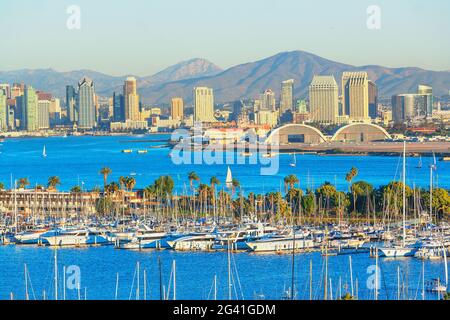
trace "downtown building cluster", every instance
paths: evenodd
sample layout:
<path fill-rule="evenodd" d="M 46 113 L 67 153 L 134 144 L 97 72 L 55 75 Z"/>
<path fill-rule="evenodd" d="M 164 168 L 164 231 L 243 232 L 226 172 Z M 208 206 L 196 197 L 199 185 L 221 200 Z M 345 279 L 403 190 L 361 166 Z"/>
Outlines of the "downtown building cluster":
<path fill-rule="evenodd" d="M 94 81 L 86 77 L 79 80 L 76 86 L 66 85 L 64 102 L 51 94 L 36 90 L 29 85 L 21 84 L 0 84 L 0 132 L 16 131 L 37 132 L 57 128 L 84 131 L 100 130 L 115 132 L 140 131 L 168 131 L 180 127 L 192 127 L 196 121 L 211 127 L 220 127 L 226 125 L 241 127 L 261 127 L 269 129 L 288 123 L 316 123 L 320 125 L 343 125 L 356 122 L 365 123 L 375 122 L 385 125 L 397 123 L 419 123 L 432 117 L 435 110 L 432 87 L 424 85 L 419 85 L 416 93 L 400 94 L 391 97 L 391 106 L 385 107 L 379 103 L 377 84 L 369 79 L 368 72 L 342 72 L 340 87 L 333 75 L 314 75 L 308 87 L 307 96 L 297 100 L 294 95 L 295 80 L 290 79 L 280 82 L 279 95 L 271 88 L 267 88 L 254 99 L 245 99 L 223 104 L 219 108 L 214 99 L 214 89 L 205 86 L 192 88 L 192 104 L 186 107 L 183 97 L 170 97 L 170 106 L 164 110 L 159 107 L 151 107 L 143 105 L 138 90 L 138 80 L 134 77 L 126 77 L 121 90 L 114 92 L 111 97 L 101 97 L 96 94 Z"/>

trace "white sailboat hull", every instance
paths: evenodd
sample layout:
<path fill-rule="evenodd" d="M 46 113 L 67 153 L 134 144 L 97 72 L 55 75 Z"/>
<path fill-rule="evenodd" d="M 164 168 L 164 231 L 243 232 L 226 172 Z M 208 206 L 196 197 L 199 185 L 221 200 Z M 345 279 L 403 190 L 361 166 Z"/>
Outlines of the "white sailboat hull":
<path fill-rule="evenodd" d="M 414 255 L 417 250 L 416 248 L 400 247 L 387 247 L 383 248 L 378 248 L 378 249 L 381 253 L 381 257 L 395 258 L 400 257 L 414 256 Z"/>
<path fill-rule="evenodd" d="M 295 239 L 295 241 L 291 238 L 289 239 L 260 240 L 248 242 L 247 241 L 247 245 L 250 250 L 254 252 L 275 252 L 292 251 L 294 247 L 295 242 L 295 250 L 312 249 L 315 245 L 313 240 L 306 239 Z"/>

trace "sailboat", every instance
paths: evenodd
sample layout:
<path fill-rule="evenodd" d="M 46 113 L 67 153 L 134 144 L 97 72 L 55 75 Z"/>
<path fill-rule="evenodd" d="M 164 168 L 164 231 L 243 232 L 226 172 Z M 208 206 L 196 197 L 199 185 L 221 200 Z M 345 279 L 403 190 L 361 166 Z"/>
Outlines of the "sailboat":
<path fill-rule="evenodd" d="M 427 290 L 428 291 L 440 293 L 446 293 L 448 289 L 448 271 L 447 260 L 446 247 L 442 246 L 444 261 L 445 278 L 445 282 L 441 282 L 440 279 L 433 279 L 429 284 Z"/>
<path fill-rule="evenodd" d="M 434 163 L 430 164 L 430 168 L 434 170 L 438 169 L 437 168 L 437 166 L 435 154 L 433 150 L 433 162 Z"/>
<path fill-rule="evenodd" d="M 288 164 L 292 167 L 296 167 L 296 156 L 294 152 L 293 157 L 293 158 L 290 164 Z"/>
<path fill-rule="evenodd" d="M 45 158 L 47 156 L 46 149 L 45 145 L 44 144 L 42 156 Z"/>
<path fill-rule="evenodd" d="M 406 143 L 404 140 L 403 151 L 403 172 L 402 176 L 403 190 L 402 194 L 403 200 L 403 209 L 402 244 L 400 245 L 395 245 L 384 247 L 377 248 L 381 251 L 381 256 L 388 257 L 403 257 L 410 256 L 414 255 L 417 250 L 414 246 L 407 246 L 406 243 Z"/>
<path fill-rule="evenodd" d="M 418 164 L 416 168 L 420 169 L 421 167 L 422 169 L 422 160 L 421 155 L 418 163 Z"/>
<path fill-rule="evenodd" d="M 232 188 L 232 175 L 230 167 L 228 166 L 227 174 L 226 179 L 226 187 L 228 188 Z"/>

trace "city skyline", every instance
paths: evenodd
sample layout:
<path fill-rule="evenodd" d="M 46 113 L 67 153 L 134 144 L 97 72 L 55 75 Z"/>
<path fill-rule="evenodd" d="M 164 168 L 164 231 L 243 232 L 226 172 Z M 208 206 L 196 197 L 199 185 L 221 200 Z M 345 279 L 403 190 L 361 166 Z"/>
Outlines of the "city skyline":
<path fill-rule="evenodd" d="M 435 1 L 431 7 L 418 1 L 377 1 L 381 12 L 381 26 L 379 30 L 368 30 L 366 23 L 369 16 L 367 9 L 372 3 L 368 1 L 349 1 L 343 11 L 340 3 L 326 2 L 327 10 L 323 10 L 323 4 L 287 0 L 282 2 L 264 1 L 239 3 L 235 1 L 211 4 L 202 0 L 194 5 L 180 1 L 154 2 L 134 1 L 134 6 L 127 6 L 116 3 L 108 3 L 108 15 L 102 14 L 106 2 L 99 1 L 94 3 L 81 0 L 77 1 L 81 14 L 81 30 L 69 30 L 66 26 L 66 21 L 69 16 L 66 11 L 73 2 L 48 0 L 39 2 L 25 1 L 20 3 L 4 2 L 0 5 L 1 12 L 10 12 L 0 22 L 0 28 L 11 31 L 5 34 L 3 43 L 8 45 L 0 63 L 0 70 L 34 69 L 50 67 L 60 71 L 90 69 L 113 75 L 123 75 L 132 74 L 142 76 L 152 74 L 174 63 L 197 57 L 208 59 L 224 69 L 248 61 L 253 61 L 280 52 L 301 49 L 329 58 L 356 65 L 374 64 L 395 67 L 415 66 L 431 70 L 450 70 L 450 44 L 445 40 L 449 37 L 450 23 L 446 17 L 450 9 L 449 1 Z M 48 46 L 36 45 L 40 34 L 52 34 L 52 39 Z M 129 48 L 133 48 L 133 59 L 124 64 L 122 60 L 124 55 L 129 56 Z M 106 57 L 104 53 L 105 47 L 115 48 Z M 268 18 L 275 19 L 278 23 L 264 23 Z M 117 38 L 123 39 L 123 46 L 117 46 Z M 427 44 L 422 46 L 418 45 L 418 39 Z M 396 48 L 396 54 L 385 48 Z M 221 23 L 223 19 L 234 23 Z M 432 34 L 434 41 L 427 41 Z M 54 19 L 41 20 L 50 16 Z M 31 10 L 23 10 L 25 5 Z M 26 37 L 30 41 L 20 41 Z M 171 23 L 166 23 L 169 16 Z M 28 54 L 33 48 L 33 55 Z"/>

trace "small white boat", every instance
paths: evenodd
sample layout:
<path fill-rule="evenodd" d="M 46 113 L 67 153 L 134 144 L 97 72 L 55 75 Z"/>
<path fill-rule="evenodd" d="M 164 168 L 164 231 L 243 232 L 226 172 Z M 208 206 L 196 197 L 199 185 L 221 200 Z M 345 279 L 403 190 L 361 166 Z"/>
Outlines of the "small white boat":
<path fill-rule="evenodd" d="M 49 231 L 48 229 L 36 229 L 34 230 L 30 230 L 21 232 L 15 235 L 14 238 L 18 244 L 38 244 L 41 240 L 42 237 L 46 235 Z"/>
<path fill-rule="evenodd" d="M 167 241 L 168 245 L 173 249 L 179 251 L 207 251 L 211 250 L 215 242 L 216 236 L 211 234 L 194 234 L 196 235 L 191 235 L 179 238 L 173 241 Z"/>
<path fill-rule="evenodd" d="M 78 246 L 101 245 L 108 244 L 110 241 L 106 234 L 97 230 L 91 229 L 62 229 L 64 230 L 59 230 L 52 236 L 43 236 L 43 243 L 52 246 Z"/>
<path fill-rule="evenodd" d="M 414 256 L 414 255 L 417 250 L 417 248 L 411 247 L 395 246 L 391 246 L 393 247 L 381 247 L 377 249 L 381 252 L 380 257 L 394 258 L 403 257 Z"/>
<path fill-rule="evenodd" d="M 281 252 L 292 251 L 295 246 L 295 250 L 312 249 L 315 245 L 312 239 L 299 238 L 290 236 L 272 236 L 266 238 L 247 242 L 247 245 L 250 250 L 254 252 Z"/>
<path fill-rule="evenodd" d="M 122 249 L 132 249 L 136 250 L 145 249 L 155 249 L 163 247 L 162 240 L 167 237 L 167 232 L 160 232 L 153 230 L 144 230 L 142 231 L 138 231 L 131 241 L 126 243 L 120 244 L 116 247 Z"/>
<path fill-rule="evenodd" d="M 42 156 L 45 158 L 46 156 L 47 158 L 46 148 L 44 144 Z"/>

